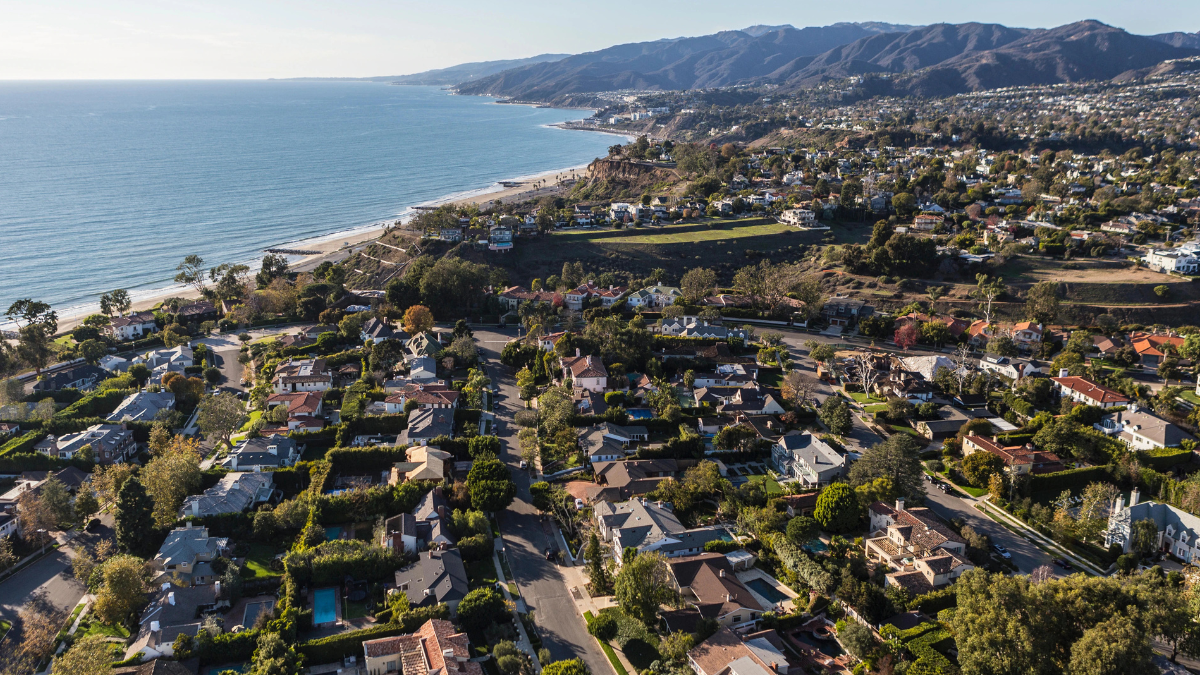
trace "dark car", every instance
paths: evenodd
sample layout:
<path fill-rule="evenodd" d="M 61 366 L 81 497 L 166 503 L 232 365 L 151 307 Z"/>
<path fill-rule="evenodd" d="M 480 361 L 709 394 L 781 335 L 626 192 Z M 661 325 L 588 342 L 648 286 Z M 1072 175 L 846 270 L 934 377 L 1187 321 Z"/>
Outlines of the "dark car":
<path fill-rule="evenodd" d="M 548 560 L 554 560 L 554 551 L 550 548 L 545 548 L 545 558 Z"/>
<path fill-rule="evenodd" d="M 1065 570 L 1069 570 L 1073 569 L 1072 564 L 1064 558 L 1057 558 L 1053 559 L 1053 563 L 1057 566 Z"/>
<path fill-rule="evenodd" d="M 100 526 L 101 522 L 99 518 L 92 518 L 86 525 L 84 529 L 89 532 L 93 531 Z"/>

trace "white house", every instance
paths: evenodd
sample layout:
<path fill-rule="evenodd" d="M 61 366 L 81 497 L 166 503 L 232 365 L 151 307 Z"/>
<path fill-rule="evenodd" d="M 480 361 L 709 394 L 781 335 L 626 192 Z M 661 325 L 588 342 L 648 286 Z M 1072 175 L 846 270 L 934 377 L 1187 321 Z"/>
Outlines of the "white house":
<path fill-rule="evenodd" d="M 1195 251 L 1189 251 L 1182 247 L 1175 249 L 1157 249 L 1149 251 L 1144 257 L 1144 261 L 1150 269 L 1164 273 L 1195 274 L 1200 272 L 1200 259 Z"/>
<path fill-rule="evenodd" d="M 577 348 L 575 357 L 566 357 L 561 359 L 564 378 L 571 377 L 574 388 L 597 392 L 604 392 L 607 388 L 607 371 L 600 358 L 592 355 L 581 356 Z"/>
<path fill-rule="evenodd" d="M 1109 524 L 1105 534 L 1107 547 L 1118 543 L 1126 553 L 1131 550 L 1133 525 L 1138 521 L 1151 520 L 1156 528 L 1155 551 L 1168 552 L 1189 563 L 1200 557 L 1200 518 L 1175 507 L 1151 501 L 1141 502 L 1139 490 L 1135 487 L 1131 492 L 1129 506 L 1124 506 L 1124 497 L 1118 497 L 1116 505 L 1109 518 Z"/>
<path fill-rule="evenodd" d="M 1061 369 L 1059 377 L 1051 378 L 1054 384 L 1055 389 L 1059 391 L 1060 395 L 1074 401 L 1103 408 L 1109 408 L 1129 404 L 1129 399 L 1120 393 L 1102 386 L 1086 378 L 1068 376 L 1066 369 Z"/>
<path fill-rule="evenodd" d="M 1195 440 L 1192 436 L 1174 424 L 1141 410 L 1134 404 L 1127 409 L 1106 415 L 1095 427 L 1109 435 L 1116 437 L 1133 450 L 1149 450 L 1170 447 L 1180 447 L 1184 440 Z"/>
<path fill-rule="evenodd" d="M 675 287 L 656 285 L 631 293 L 626 302 L 633 307 L 665 307 L 674 303 L 676 299 L 682 297 L 682 292 Z"/>
<path fill-rule="evenodd" d="M 814 227 L 817 222 L 816 215 L 813 211 L 806 209 L 790 209 L 783 211 L 780 215 L 780 222 L 802 228 Z"/>
<path fill-rule="evenodd" d="M 112 318 L 109 323 L 103 330 L 117 340 L 122 341 L 137 339 L 145 336 L 157 330 L 157 323 L 154 314 L 150 312 L 140 312 Z"/>
<path fill-rule="evenodd" d="M 845 475 L 846 458 L 811 433 L 803 432 L 783 436 L 772 448 L 772 459 L 777 470 L 785 476 L 797 478 L 803 485 L 815 486 L 825 485 Z"/>

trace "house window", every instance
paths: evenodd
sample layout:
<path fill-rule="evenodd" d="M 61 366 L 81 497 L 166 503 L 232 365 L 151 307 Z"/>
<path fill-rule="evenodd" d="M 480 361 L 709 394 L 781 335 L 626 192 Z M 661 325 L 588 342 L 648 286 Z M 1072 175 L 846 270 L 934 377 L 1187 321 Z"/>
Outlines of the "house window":
<path fill-rule="evenodd" d="M 742 620 L 741 619 L 740 615 L 734 615 L 732 618 L 732 622 L 734 623 L 738 623 Z"/>

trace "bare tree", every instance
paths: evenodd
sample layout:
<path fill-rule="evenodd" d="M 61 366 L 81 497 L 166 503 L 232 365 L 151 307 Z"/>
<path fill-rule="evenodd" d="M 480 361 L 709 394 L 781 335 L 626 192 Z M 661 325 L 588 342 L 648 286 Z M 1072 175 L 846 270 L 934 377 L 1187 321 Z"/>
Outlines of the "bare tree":
<path fill-rule="evenodd" d="M 1034 569 L 1030 574 L 1030 579 L 1033 584 L 1039 584 L 1053 578 L 1053 569 L 1047 565 L 1041 565 Z"/>
<path fill-rule="evenodd" d="M 880 371 L 875 366 L 871 354 L 865 353 L 860 353 L 853 358 L 856 367 L 858 378 L 864 393 L 869 393 L 874 384 L 877 382 L 881 375 Z"/>
<path fill-rule="evenodd" d="M 954 377 L 958 386 L 958 392 L 961 394 L 965 382 L 970 372 L 967 365 L 971 355 L 971 348 L 964 343 L 959 345 L 953 358 L 955 366 Z"/>
<path fill-rule="evenodd" d="M 781 387 L 783 397 L 791 402 L 797 407 L 803 407 L 813 398 L 819 382 L 798 370 L 792 370 L 785 374 Z"/>

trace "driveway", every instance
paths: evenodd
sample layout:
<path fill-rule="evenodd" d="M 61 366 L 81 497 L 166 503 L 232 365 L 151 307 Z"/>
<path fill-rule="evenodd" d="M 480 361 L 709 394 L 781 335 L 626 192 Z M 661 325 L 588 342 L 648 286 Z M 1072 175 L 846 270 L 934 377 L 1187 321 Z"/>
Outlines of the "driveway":
<path fill-rule="evenodd" d="M 501 441 L 501 460 L 509 465 L 518 489 L 515 501 L 498 518 L 511 568 L 526 604 L 533 612 L 543 646 L 549 649 L 554 660 L 582 658 L 594 675 L 610 673 L 612 668 L 594 638 L 587 633 L 584 620 L 578 613 L 569 593 L 568 584 L 556 563 L 546 560 L 543 551 L 553 545 L 552 536 L 531 504 L 529 475 L 518 468 L 520 451 L 516 441 L 517 428 L 513 420 L 514 413 L 524 408 L 511 370 L 498 361 L 504 343 L 516 336 L 516 330 L 491 330 L 475 329 L 474 335 L 492 381 L 499 390 L 494 408 L 496 432 Z"/>

